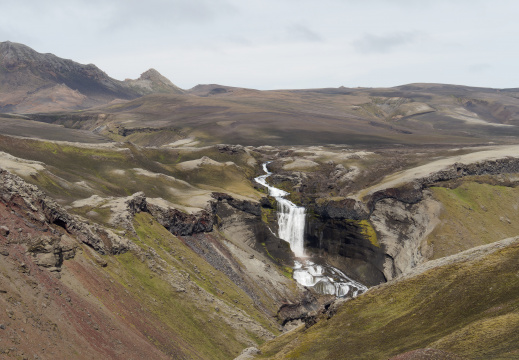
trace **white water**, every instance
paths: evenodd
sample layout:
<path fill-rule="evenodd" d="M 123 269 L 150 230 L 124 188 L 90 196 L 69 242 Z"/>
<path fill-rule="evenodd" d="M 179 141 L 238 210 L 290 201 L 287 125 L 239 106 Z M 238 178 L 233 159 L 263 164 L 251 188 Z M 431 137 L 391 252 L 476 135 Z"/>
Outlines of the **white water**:
<path fill-rule="evenodd" d="M 338 297 L 343 297 L 347 296 L 356 297 L 357 295 L 366 291 L 367 287 L 351 279 L 339 270 L 329 265 L 318 265 L 304 258 L 305 257 L 304 248 L 305 208 L 297 206 L 288 200 L 284 198 L 288 193 L 282 190 L 269 185 L 265 179 L 272 174 L 267 168 L 268 162 L 263 164 L 263 168 L 266 174 L 255 178 L 255 181 L 264 186 L 268 189 L 269 195 L 274 197 L 278 204 L 278 224 L 279 228 L 278 237 L 288 242 L 295 255 L 301 261 L 295 261 L 293 277 L 298 283 L 304 286 L 313 287 L 318 293 L 334 295 Z"/>
<path fill-rule="evenodd" d="M 256 181 L 267 188 L 270 196 L 272 196 L 276 199 L 278 206 L 278 210 L 277 214 L 279 230 L 278 237 L 288 242 L 291 249 L 297 257 L 304 257 L 304 237 L 305 217 L 306 215 L 304 207 L 299 207 L 290 201 L 284 198 L 289 193 L 271 186 L 266 182 L 266 178 L 271 175 L 267 168 L 268 163 L 263 164 L 263 168 L 266 174 L 256 178 Z"/>

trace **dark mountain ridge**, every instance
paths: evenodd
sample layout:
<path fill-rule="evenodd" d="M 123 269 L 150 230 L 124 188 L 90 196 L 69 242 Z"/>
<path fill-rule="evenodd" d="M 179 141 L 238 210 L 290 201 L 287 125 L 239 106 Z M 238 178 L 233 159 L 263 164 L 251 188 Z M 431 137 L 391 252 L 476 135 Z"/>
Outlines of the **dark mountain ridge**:
<path fill-rule="evenodd" d="M 116 99 L 129 100 L 153 93 L 182 93 L 183 91 L 177 87 L 157 71 L 153 69 L 144 72 L 139 79 L 120 81 L 112 78 L 93 64 L 83 65 L 71 60 L 61 58 L 55 55 L 39 53 L 25 45 L 7 41 L 0 43 L 0 105 L 4 112 L 29 112 L 46 111 L 45 103 L 50 101 L 56 104 L 50 109 L 54 111 L 65 110 L 72 110 L 106 104 Z"/>

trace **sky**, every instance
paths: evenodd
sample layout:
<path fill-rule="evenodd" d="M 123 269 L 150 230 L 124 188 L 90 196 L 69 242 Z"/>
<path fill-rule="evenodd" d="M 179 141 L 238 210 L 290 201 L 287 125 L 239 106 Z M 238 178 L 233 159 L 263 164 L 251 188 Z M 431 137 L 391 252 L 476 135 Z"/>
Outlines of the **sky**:
<path fill-rule="evenodd" d="M 336 87 L 388 87 L 417 82 L 443 83 L 500 88 L 519 87 L 519 21 L 519 1 L 515 0 L 145 0 L 26 0 L 3 3 L 0 18 L 0 40 L 22 43 L 42 53 L 50 53 L 85 64 L 93 63 L 115 79 L 136 78 L 150 67 L 156 69 L 179 87 L 188 89 L 198 84 L 218 84 L 259 89 L 290 89 Z"/>

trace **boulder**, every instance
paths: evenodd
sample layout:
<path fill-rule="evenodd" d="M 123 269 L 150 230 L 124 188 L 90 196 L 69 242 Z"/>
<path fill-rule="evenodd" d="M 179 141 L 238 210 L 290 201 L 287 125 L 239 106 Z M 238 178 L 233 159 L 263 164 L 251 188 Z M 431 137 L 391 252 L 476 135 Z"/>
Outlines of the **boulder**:
<path fill-rule="evenodd" d="M 43 267 L 50 268 L 56 267 L 61 265 L 60 262 L 60 258 L 58 254 L 50 253 L 41 253 L 36 255 L 36 264 Z"/>
<path fill-rule="evenodd" d="M 0 236 L 7 237 L 9 235 L 10 231 L 8 227 L 4 226 L 0 226 Z"/>

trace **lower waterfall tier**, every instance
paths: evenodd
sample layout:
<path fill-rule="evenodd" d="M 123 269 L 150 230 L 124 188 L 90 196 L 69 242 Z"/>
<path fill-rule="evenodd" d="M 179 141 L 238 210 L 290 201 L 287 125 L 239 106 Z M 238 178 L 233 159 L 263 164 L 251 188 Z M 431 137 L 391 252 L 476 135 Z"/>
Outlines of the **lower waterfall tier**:
<path fill-rule="evenodd" d="M 304 260 L 301 262 L 296 261 L 294 268 L 293 278 L 303 286 L 312 287 L 319 293 L 327 295 L 334 295 L 338 297 L 347 297 L 345 296 L 355 297 L 368 289 L 367 287 L 351 279 L 338 269 L 326 264 L 318 265 L 308 260 Z"/>

